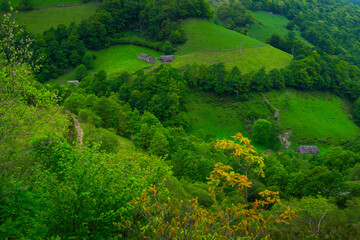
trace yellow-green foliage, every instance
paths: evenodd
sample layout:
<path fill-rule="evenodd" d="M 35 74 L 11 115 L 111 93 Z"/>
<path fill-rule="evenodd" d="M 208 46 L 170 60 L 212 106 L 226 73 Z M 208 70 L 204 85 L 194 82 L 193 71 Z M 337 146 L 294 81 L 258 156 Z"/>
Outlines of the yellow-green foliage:
<path fill-rule="evenodd" d="M 172 65 L 175 67 L 180 67 L 185 65 L 194 63 L 201 64 L 212 65 L 210 64 L 224 63 L 228 70 L 234 66 L 238 66 L 240 70 L 244 73 L 260 69 L 261 67 L 265 67 L 267 71 L 276 68 L 283 68 L 291 62 L 292 56 L 289 54 L 270 46 L 263 46 L 265 47 L 241 49 L 241 56 L 238 51 L 220 52 L 201 52 L 189 54 L 181 56 L 176 56 Z"/>
<path fill-rule="evenodd" d="M 89 3 L 77 6 L 67 7 L 55 7 L 38 10 L 17 12 L 19 13 L 14 14 L 16 22 L 19 24 L 23 24 L 28 31 L 35 33 L 40 33 L 52 27 L 55 27 L 61 24 L 69 25 L 72 21 L 78 23 L 82 21 L 80 20 L 86 19 L 94 13 L 101 3 L 95 2 L 89 2 Z"/>
<path fill-rule="evenodd" d="M 290 89 L 282 91 L 272 91 L 266 94 L 271 104 L 280 110 L 280 123 L 283 128 L 292 130 L 292 136 L 290 140 L 300 144 L 309 144 L 322 143 L 326 145 L 340 141 L 338 140 L 353 138 L 360 135 L 360 129 L 348 118 L 351 116 L 350 111 L 350 104 L 346 101 L 330 93 L 310 92 L 302 92 L 295 90 Z"/>

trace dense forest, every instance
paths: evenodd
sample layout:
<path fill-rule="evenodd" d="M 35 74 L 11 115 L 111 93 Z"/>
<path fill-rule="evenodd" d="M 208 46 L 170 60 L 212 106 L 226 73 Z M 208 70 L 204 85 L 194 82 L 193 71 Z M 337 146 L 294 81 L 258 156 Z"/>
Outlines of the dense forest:
<path fill-rule="evenodd" d="M 351 103 L 351 119 L 360 126 L 360 43 L 359 34 L 360 8 L 354 5 L 357 1 L 244 0 L 240 1 L 172 0 L 150 1 L 104 0 L 94 14 L 81 22 L 55 26 L 41 33 L 31 33 L 15 22 L 13 9 L 30 11 L 35 6 L 36 0 L 19 0 L 12 6 L 5 0 L 0 2 L 0 9 L 4 12 L 0 20 L 0 239 L 358 239 L 360 235 L 360 139 L 320 139 L 327 149 L 320 154 L 301 154 L 283 145 L 279 136 L 287 130 L 280 126 L 273 107 L 267 105 L 266 110 L 254 110 L 247 104 L 256 94 L 287 89 L 295 89 L 301 92 L 329 92 Z M 266 41 L 269 45 L 293 55 L 292 61 L 285 68 L 266 70 L 266 66 L 243 73 L 238 66 L 228 68 L 224 63 L 210 64 L 190 64 L 180 67 L 164 64 L 131 72 L 125 71 L 109 74 L 105 70 L 95 71 L 95 51 L 118 45 L 130 44 L 150 48 L 166 54 L 176 54 L 176 49 L 188 40 L 181 22 L 189 18 L 200 18 L 220 23 L 227 28 L 246 35 L 256 21 L 252 11 L 266 11 L 286 16 L 291 22 L 285 27 L 291 32 L 285 37 L 275 33 Z M 187 99 L 202 93 L 211 104 L 234 101 L 241 103 L 243 111 L 237 118 L 246 124 L 248 132 L 234 132 L 232 137 L 220 139 L 210 130 L 203 130 L 192 133 Z M 63 75 L 70 68 L 74 69 L 79 84 L 50 84 L 51 80 Z M 293 30 L 297 30 L 313 47 L 296 38 Z M 138 39 L 124 37 L 128 31 L 141 35 Z M 254 147 L 254 143 L 264 146 L 269 151 L 261 152 Z"/>

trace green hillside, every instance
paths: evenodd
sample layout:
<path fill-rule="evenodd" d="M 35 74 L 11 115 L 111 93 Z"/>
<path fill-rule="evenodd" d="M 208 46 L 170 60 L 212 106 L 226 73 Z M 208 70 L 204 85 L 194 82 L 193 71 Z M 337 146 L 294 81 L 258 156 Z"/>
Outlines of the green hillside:
<path fill-rule="evenodd" d="M 267 71 L 276 68 L 282 68 L 289 64 L 292 60 L 292 56 L 271 46 L 265 46 L 258 48 L 249 48 L 241 50 L 241 54 L 235 50 L 236 51 L 220 52 L 203 52 L 193 53 L 185 55 L 180 56 L 176 56 L 173 63 L 172 63 L 174 67 L 179 67 L 183 66 L 187 64 L 191 64 L 195 63 L 208 65 L 220 63 L 225 63 L 225 66 L 229 69 L 236 65 L 238 66 L 240 70 L 244 73 L 260 69 L 258 68 L 265 67 Z"/>
<path fill-rule="evenodd" d="M 265 94 L 272 105 L 279 109 L 279 113 L 281 126 L 285 129 L 289 129 L 293 132 L 290 140 L 299 144 L 315 144 L 313 143 L 323 144 L 328 146 L 337 143 L 341 140 L 355 138 L 356 136 L 360 136 L 360 130 L 350 118 L 351 115 L 350 104 L 344 100 L 330 93 L 310 92 L 303 92 L 291 89 L 289 89 L 282 91 L 272 91 Z"/>
<path fill-rule="evenodd" d="M 251 26 L 249 30 L 249 35 L 259 40 L 264 42 L 273 34 L 277 34 L 283 37 L 287 36 L 290 31 L 285 27 L 290 21 L 285 17 L 280 15 L 268 13 L 269 12 L 263 12 L 255 11 L 251 13 L 256 17 L 256 23 Z M 313 45 L 303 38 L 301 36 L 299 31 L 294 31 L 296 38 L 303 41 L 307 45 L 312 47 Z"/>
<path fill-rule="evenodd" d="M 38 10 L 26 11 L 22 11 L 14 14 L 16 23 L 24 25 L 27 30 L 34 33 L 40 33 L 52 27 L 55 27 L 61 24 L 69 25 L 72 21 L 78 23 L 82 21 L 80 20 L 86 19 L 94 13 L 101 3 L 97 2 L 89 2 L 89 3 L 76 6 L 68 7 L 54 7 Z"/>
<path fill-rule="evenodd" d="M 145 67 L 151 66 L 151 64 L 145 62 L 137 58 L 138 54 L 143 53 L 148 54 L 156 58 L 160 57 L 161 53 L 151 49 L 132 45 L 119 45 L 117 46 L 111 47 L 107 49 L 96 52 L 95 53 L 96 58 L 94 71 L 98 71 L 105 70 L 109 76 L 110 75 L 117 72 L 126 71 L 133 73 L 136 71 Z"/>
<path fill-rule="evenodd" d="M 207 133 L 214 134 L 217 138 L 222 139 L 224 138 L 229 139 L 236 133 L 241 132 L 244 136 L 249 137 L 248 133 L 245 126 L 247 122 L 246 118 L 252 118 L 249 116 L 255 116 L 263 118 L 267 118 L 272 114 L 260 95 L 252 93 L 248 100 L 244 101 L 237 101 L 230 97 L 226 98 L 216 97 L 210 94 L 202 93 L 193 93 L 187 98 L 188 113 L 191 123 L 191 127 L 188 132 L 190 134 L 194 134 L 200 131 Z M 259 149 L 257 150 L 264 151 L 268 149 L 264 146 L 254 143 L 251 143 Z"/>
<path fill-rule="evenodd" d="M 63 4 L 68 4 L 81 3 L 84 1 L 82 0 L 32 0 L 32 7 L 35 8 L 47 6 Z M 11 3 L 12 6 L 16 6 L 19 2 L 19 0 L 12 0 Z"/>
<path fill-rule="evenodd" d="M 117 46 L 111 47 L 100 51 L 94 52 L 96 58 L 94 62 L 95 68 L 94 66 L 93 72 L 97 72 L 103 70 L 105 70 L 108 75 L 119 72 L 126 71 L 133 73 L 140 69 L 151 66 L 151 64 L 145 62 L 137 58 L 138 54 L 143 53 L 150 54 L 156 58 L 161 56 L 161 53 L 151 49 L 132 45 L 119 45 Z M 49 82 L 51 84 L 55 83 L 64 84 L 69 80 L 75 80 L 75 70 L 71 69 L 66 73 L 58 78 Z"/>
<path fill-rule="evenodd" d="M 200 19 L 188 19 L 182 22 L 182 23 L 187 39 L 186 43 L 184 45 L 180 46 L 176 53 L 181 54 L 192 52 L 215 50 L 225 50 L 236 49 L 240 42 L 242 47 L 251 47 L 264 46 L 265 44 L 259 41 L 253 39 L 249 37 L 233 31 L 227 29 L 208 21 Z"/>

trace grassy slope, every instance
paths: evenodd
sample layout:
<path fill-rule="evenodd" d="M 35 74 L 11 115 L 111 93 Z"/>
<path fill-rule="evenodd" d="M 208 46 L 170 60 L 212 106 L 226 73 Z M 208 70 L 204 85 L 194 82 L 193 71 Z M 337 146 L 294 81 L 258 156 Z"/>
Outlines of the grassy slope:
<path fill-rule="evenodd" d="M 337 143 L 339 140 L 353 138 L 360 135 L 360 129 L 349 119 L 350 115 L 350 104 L 338 97 L 329 93 L 309 92 L 302 92 L 291 89 L 281 91 L 272 91 L 266 94 L 271 104 L 280 110 L 280 122 L 282 127 L 292 130 L 292 136 L 290 140 L 300 144 L 312 144 L 329 145 L 332 143 Z"/>
<path fill-rule="evenodd" d="M 154 50 L 142 47 L 131 45 L 117 45 L 100 51 L 94 52 L 96 58 L 94 62 L 95 67 L 92 72 L 98 72 L 104 69 L 108 75 L 108 76 L 118 72 L 127 71 L 131 73 L 135 73 L 136 71 L 146 67 L 151 66 L 151 64 L 149 64 L 144 61 L 137 59 L 138 54 L 143 53 L 149 54 L 156 58 L 161 56 L 161 53 Z M 71 69 L 63 75 L 56 79 L 51 80 L 47 83 L 52 84 L 65 84 L 69 80 L 75 80 L 75 69 Z"/>
<path fill-rule="evenodd" d="M 274 14 L 270 14 L 266 12 L 252 12 L 252 13 L 256 18 L 257 22 L 250 27 L 249 32 L 250 35 L 259 40 L 265 42 L 271 35 L 275 33 L 283 37 L 287 35 L 289 31 L 285 26 L 290 22 L 286 17 L 279 15 Z M 306 40 L 300 36 L 300 32 L 299 31 L 295 31 L 295 35 L 297 39 L 301 40 L 307 45 L 311 47 L 314 46 Z M 260 21 L 262 25 L 259 24 Z"/>
<path fill-rule="evenodd" d="M 77 23 L 84 19 L 85 19 L 92 15 L 100 5 L 102 3 L 96 2 L 89 2 L 89 3 L 77 6 L 69 7 L 54 7 L 45 9 L 19 12 L 14 15 L 15 19 L 18 24 L 24 24 L 26 29 L 31 32 L 36 33 L 40 33 L 52 27 L 56 27 L 57 25 L 62 24 L 69 25 L 72 21 Z"/>
<path fill-rule="evenodd" d="M 193 134 L 201 130 L 215 134 L 217 138 L 221 139 L 224 138 L 229 139 L 238 132 L 241 132 L 244 136 L 249 137 L 249 136 L 245 128 L 245 121 L 241 120 L 245 115 L 249 115 L 251 113 L 256 115 L 260 115 L 264 117 L 273 115 L 272 114 L 262 99 L 260 95 L 256 94 L 252 94 L 249 100 L 244 102 L 238 101 L 234 101 L 231 97 L 227 98 L 215 97 L 211 94 L 199 93 L 189 95 L 187 100 L 188 110 L 188 115 L 191 121 L 191 127 L 188 132 L 188 134 Z M 267 150 L 267 148 L 253 142 L 254 145 L 261 151 Z"/>
<path fill-rule="evenodd" d="M 105 70 L 109 76 L 110 75 L 117 72 L 126 71 L 133 73 L 142 68 L 152 66 L 144 61 L 137 59 L 138 54 L 143 53 L 149 54 L 156 58 L 161 56 L 161 53 L 154 50 L 142 47 L 131 45 L 119 45 L 117 46 L 111 47 L 107 49 L 95 52 L 96 58 L 95 63 L 95 67 L 94 72 L 98 71 Z"/>
<path fill-rule="evenodd" d="M 194 53 L 186 55 L 180 56 L 176 56 L 172 65 L 175 67 L 180 67 L 185 65 L 194 63 L 210 65 L 222 62 L 225 63 L 226 67 L 230 70 L 233 66 L 237 65 L 242 72 L 244 73 L 264 67 L 268 70 L 275 68 L 282 68 L 289 64 L 292 58 L 292 56 L 271 46 L 267 46 L 259 48 L 253 48 L 243 49 L 240 56 L 236 51 L 224 52 L 206 52 Z"/>
<path fill-rule="evenodd" d="M 180 56 L 176 56 L 173 65 L 175 67 L 180 67 L 185 65 L 194 63 L 210 65 L 222 62 L 230 69 L 237 64 L 243 73 L 258 69 L 264 66 L 267 70 L 275 68 L 282 68 L 289 64 L 292 58 L 292 56 L 286 53 L 242 34 L 227 29 L 208 21 L 200 19 L 189 19 L 182 22 L 187 39 L 187 42 L 178 48 L 177 55 L 192 52 L 197 52 Z M 238 48 L 240 42 L 242 48 L 241 55 L 234 51 L 222 52 L 217 50 L 229 50 Z M 212 51 L 217 51 L 219 52 L 210 52 Z"/>
<path fill-rule="evenodd" d="M 202 51 L 217 50 L 225 50 L 236 49 L 240 41 L 242 43 L 242 47 L 249 47 L 264 46 L 265 44 L 259 41 L 253 39 L 249 37 L 227 29 L 208 21 L 200 19 L 188 19 L 182 22 L 182 24 L 187 37 L 187 41 L 184 45 L 180 46 L 176 54 L 182 54 L 192 52 Z"/>
<path fill-rule="evenodd" d="M 47 6 L 53 5 L 66 4 L 80 3 L 84 1 L 82 0 L 32 0 L 32 7 L 35 8 Z M 12 0 L 10 1 L 12 6 L 16 6 L 18 4 L 19 0 Z"/>

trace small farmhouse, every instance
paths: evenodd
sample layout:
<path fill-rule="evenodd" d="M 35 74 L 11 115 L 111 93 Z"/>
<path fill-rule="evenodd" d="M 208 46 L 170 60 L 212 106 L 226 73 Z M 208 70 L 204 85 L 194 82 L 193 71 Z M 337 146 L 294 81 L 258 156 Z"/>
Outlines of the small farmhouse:
<path fill-rule="evenodd" d="M 69 85 L 73 84 L 78 85 L 79 83 L 79 81 L 77 80 L 73 80 L 71 81 L 67 81 L 68 86 Z"/>
<path fill-rule="evenodd" d="M 164 55 L 160 57 L 161 62 L 172 62 L 174 58 L 174 55 Z"/>
<path fill-rule="evenodd" d="M 318 150 L 317 146 L 299 146 L 297 150 L 298 153 L 303 154 L 319 154 L 319 150 Z"/>
<path fill-rule="evenodd" d="M 138 55 L 138 59 L 145 61 L 151 64 L 154 64 L 155 62 L 155 58 L 150 55 L 149 55 L 142 53 Z"/>

